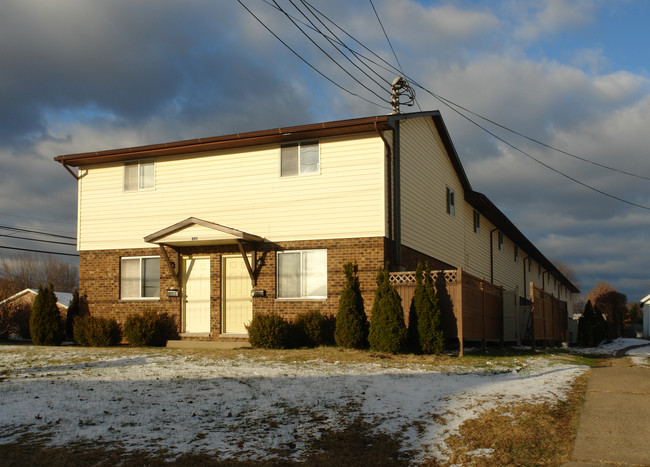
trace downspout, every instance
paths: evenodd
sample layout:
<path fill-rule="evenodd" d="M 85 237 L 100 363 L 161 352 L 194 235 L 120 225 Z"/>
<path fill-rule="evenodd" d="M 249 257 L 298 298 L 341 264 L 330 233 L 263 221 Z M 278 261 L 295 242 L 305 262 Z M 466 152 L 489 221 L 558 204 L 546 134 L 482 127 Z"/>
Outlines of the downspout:
<path fill-rule="evenodd" d="M 500 229 L 496 228 L 495 228 L 490 231 L 490 280 L 493 285 L 494 283 L 494 261 L 493 242 L 493 233 L 498 230 Z"/>
<path fill-rule="evenodd" d="M 394 226 L 394 270 L 399 270 L 401 265 L 401 205 L 400 182 L 401 171 L 400 170 L 400 119 L 394 119 L 393 144 L 394 179 L 394 194 L 393 198 L 394 208 L 394 214 L 393 218 Z"/>
<path fill-rule="evenodd" d="M 391 176 L 392 172 L 391 168 L 392 156 L 391 147 L 381 131 L 379 130 L 377 122 L 375 120 L 374 126 L 377 133 L 385 145 L 386 153 L 386 166 L 387 170 L 386 179 L 387 196 L 386 194 L 387 204 L 386 208 L 387 210 L 387 229 L 389 245 L 393 238 L 392 211 L 393 207 L 392 198 L 392 180 Z"/>
<path fill-rule="evenodd" d="M 527 299 L 527 292 L 526 288 L 527 282 L 527 275 L 526 260 L 530 261 L 529 262 L 529 266 L 531 260 L 530 256 L 526 256 L 524 259 L 523 264 L 524 269 L 523 272 L 523 279 L 524 285 L 523 283 L 524 295 L 524 299 Z"/>

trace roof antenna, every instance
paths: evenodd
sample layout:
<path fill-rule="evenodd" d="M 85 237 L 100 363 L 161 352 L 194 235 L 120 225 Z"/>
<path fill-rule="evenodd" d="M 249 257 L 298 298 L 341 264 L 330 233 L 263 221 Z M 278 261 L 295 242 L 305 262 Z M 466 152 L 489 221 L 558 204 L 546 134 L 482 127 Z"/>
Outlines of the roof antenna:
<path fill-rule="evenodd" d="M 398 77 L 393 80 L 391 87 L 391 95 L 392 93 L 391 105 L 393 110 L 392 114 L 400 114 L 400 106 L 401 104 L 409 106 L 413 106 L 415 98 L 415 92 L 409 85 L 405 79 L 401 77 Z M 399 100 L 401 96 L 406 96 L 407 100 L 403 102 Z"/>

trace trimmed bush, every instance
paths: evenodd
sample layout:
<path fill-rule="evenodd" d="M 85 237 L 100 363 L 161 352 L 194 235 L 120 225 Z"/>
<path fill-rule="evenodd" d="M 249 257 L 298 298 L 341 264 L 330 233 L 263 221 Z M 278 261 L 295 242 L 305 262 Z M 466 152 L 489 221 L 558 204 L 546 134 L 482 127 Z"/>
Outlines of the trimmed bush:
<path fill-rule="evenodd" d="M 444 346 L 444 335 L 442 327 L 441 312 L 438 301 L 430 270 L 427 263 L 424 273 L 424 295 L 418 310 L 418 323 L 419 349 L 426 354 L 438 354 L 442 353 Z"/>
<path fill-rule="evenodd" d="M 378 287 L 375 293 L 375 298 L 373 304 L 368 340 L 372 350 L 395 354 L 404 350 L 407 342 L 407 330 L 404 321 L 403 309 L 401 303 L 401 299 L 399 295 L 390 283 L 388 268 L 385 266 L 383 270 L 379 272 L 377 280 Z"/>
<path fill-rule="evenodd" d="M 410 351 L 414 353 L 421 353 L 420 338 L 418 328 L 418 312 L 424 308 L 425 295 L 423 279 L 423 269 L 422 264 L 418 261 L 415 278 L 416 286 L 415 284 L 414 294 L 410 305 L 409 314 L 409 320 L 407 332 L 407 346 Z"/>
<path fill-rule="evenodd" d="M 68 338 L 73 339 L 78 342 L 76 338 L 74 338 L 74 326 L 75 318 L 81 316 L 80 305 L 80 299 L 78 290 L 73 290 L 73 297 L 68 307 L 66 318 L 65 326 L 66 334 Z"/>
<path fill-rule="evenodd" d="M 121 340 L 121 330 L 118 324 L 114 319 L 110 319 L 86 315 L 75 318 L 73 325 L 73 336 L 75 341 L 82 346 L 102 347 L 118 345 Z"/>
<path fill-rule="evenodd" d="M 129 315 L 126 319 L 124 325 L 124 337 L 132 346 L 165 346 L 167 341 L 175 332 L 176 327 L 175 322 L 167 313 L 158 313 L 152 310 L 148 310 L 140 314 Z"/>
<path fill-rule="evenodd" d="M 30 330 L 32 341 L 35 345 L 60 345 L 65 336 L 65 330 L 57 304 L 57 299 L 54 293 L 52 283 L 45 287 L 40 286 L 39 291 L 32 306 L 32 311 L 30 319 Z"/>
<path fill-rule="evenodd" d="M 320 311 L 316 310 L 311 310 L 298 313 L 292 325 L 292 337 L 291 341 L 292 347 L 314 347 L 326 344 L 326 324 L 326 319 Z"/>
<path fill-rule="evenodd" d="M 367 317 L 365 313 L 363 299 L 360 289 L 360 283 L 358 277 L 358 267 L 356 263 L 349 262 L 344 265 L 344 272 L 347 279 L 339 300 L 338 311 L 336 318 L 334 336 L 336 345 L 347 348 L 366 348 L 368 344 L 368 328 Z"/>
<path fill-rule="evenodd" d="M 251 321 L 246 327 L 249 337 L 249 342 L 253 348 L 278 349 L 283 349 L 288 347 L 290 326 L 278 313 L 254 313 Z"/>

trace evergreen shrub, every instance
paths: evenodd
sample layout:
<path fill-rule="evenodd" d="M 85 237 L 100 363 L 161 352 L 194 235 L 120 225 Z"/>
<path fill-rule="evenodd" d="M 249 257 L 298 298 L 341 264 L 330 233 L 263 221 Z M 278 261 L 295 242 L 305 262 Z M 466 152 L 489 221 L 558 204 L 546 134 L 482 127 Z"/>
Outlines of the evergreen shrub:
<path fill-rule="evenodd" d="M 297 314 L 292 326 L 292 347 L 314 347 L 327 344 L 327 321 L 324 315 L 319 310 L 308 310 Z"/>
<path fill-rule="evenodd" d="M 32 312 L 30 318 L 30 331 L 32 342 L 36 345 L 60 345 L 65 336 L 65 331 L 60 312 L 57 306 L 57 299 L 54 293 L 52 283 L 45 287 L 41 286 L 32 306 Z"/>
<path fill-rule="evenodd" d="M 68 307 L 65 323 L 65 329 L 67 337 L 76 341 L 74 338 L 74 328 L 75 318 L 81 316 L 80 308 L 79 291 L 74 289 L 72 299 Z"/>
<path fill-rule="evenodd" d="M 378 274 L 377 282 L 378 286 L 375 295 L 373 305 L 368 339 L 371 348 L 376 351 L 384 352 L 393 354 L 404 351 L 407 343 L 407 331 L 404 319 L 404 315 L 400 297 L 390 282 L 388 269 L 386 265 Z"/>
<path fill-rule="evenodd" d="M 129 343 L 134 346 L 165 346 L 168 339 L 172 337 L 176 332 L 175 320 L 166 313 L 158 313 L 152 310 L 147 310 L 140 314 L 129 315 L 126 319 L 124 325 L 124 336 Z"/>
<path fill-rule="evenodd" d="M 278 313 L 254 313 L 251 321 L 246 327 L 248 333 L 250 345 L 255 348 L 276 349 L 283 349 L 288 347 L 290 326 Z"/>
<path fill-rule="evenodd" d="M 607 336 L 607 324 L 598 308 L 592 305 L 591 301 L 588 301 L 585 307 L 583 314 L 578 323 L 578 345 L 585 347 L 594 347 L 599 345 Z"/>
<path fill-rule="evenodd" d="M 368 323 L 364 308 L 364 303 L 360 288 L 360 284 L 358 276 L 358 267 L 356 263 L 349 262 L 344 265 L 344 273 L 346 278 L 346 282 L 339 299 L 338 310 L 336 317 L 334 335 L 335 341 L 338 346 L 346 348 L 366 348 L 368 344 Z"/>
<path fill-rule="evenodd" d="M 122 337 L 120 328 L 117 322 L 113 319 L 96 317 L 86 314 L 86 315 L 77 317 L 74 321 L 73 326 L 73 335 L 75 342 L 83 346 L 99 347 L 114 346 L 120 343 Z"/>
<path fill-rule="evenodd" d="M 424 274 L 424 294 L 417 313 L 419 317 L 417 321 L 419 342 L 419 348 L 422 353 L 439 355 L 443 351 L 444 345 L 444 335 L 442 327 L 441 312 L 438 301 L 430 270 L 427 264 Z"/>

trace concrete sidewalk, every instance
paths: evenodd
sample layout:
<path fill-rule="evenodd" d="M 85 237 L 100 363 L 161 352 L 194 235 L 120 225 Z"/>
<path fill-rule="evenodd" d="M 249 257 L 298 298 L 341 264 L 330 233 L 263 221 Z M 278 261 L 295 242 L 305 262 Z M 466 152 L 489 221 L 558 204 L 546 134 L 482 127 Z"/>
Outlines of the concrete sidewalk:
<path fill-rule="evenodd" d="M 603 361 L 605 366 L 592 368 L 587 385 L 585 400 L 581 413 L 577 435 L 571 459 L 565 466 L 577 467 L 613 465 L 620 466 L 650 466 L 650 367 L 633 366 L 630 358 L 617 358 Z"/>

